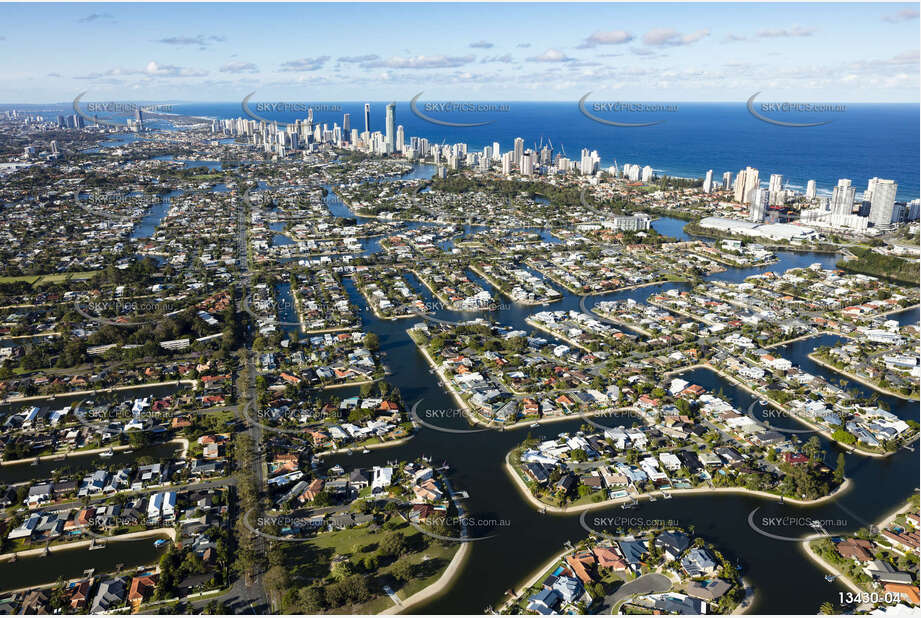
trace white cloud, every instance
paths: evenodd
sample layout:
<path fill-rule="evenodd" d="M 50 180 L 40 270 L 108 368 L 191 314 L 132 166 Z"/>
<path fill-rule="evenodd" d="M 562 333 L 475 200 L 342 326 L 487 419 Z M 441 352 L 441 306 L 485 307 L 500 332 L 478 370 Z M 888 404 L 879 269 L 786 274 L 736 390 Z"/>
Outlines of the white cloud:
<path fill-rule="evenodd" d="M 898 23 L 917 19 L 921 13 L 916 9 L 907 8 L 901 10 L 896 13 L 883 16 L 882 20 L 892 23 Z"/>
<path fill-rule="evenodd" d="M 682 34 L 672 29 L 659 28 L 651 30 L 644 35 L 643 42 L 648 45 L 655 46 L 674 46 L 689 45 L 709 36 L 711 30 L 707 29 L 702 29 L 686 34 Z"/>
<path fill-rule="evenodd" d="M 195 36 L 177 36 L 167 37 L 154 41 L 165 44 L 179 46 L 188 46 L 193 45 L 201 47 L 206 47 L 211 44 L 225 41 L 226 37 L 219 35 L 204 35 L 200 34 Z"/>
<path fill-rule="evenodd" d="M 248 62 L 235 61 L 226 63 L 218 70 L 223 73 L 254 73 L 258 72 L 258 68 L 255 64 Z"/>
<path fill-rule="evenodd" d="M 284 62 L 280 67 L 280 71 L 293 72 L 314 71 L 323 67 L 330 58 L 329 56 L 312 57 L 307 57 Z"/>
<path fill-rule="evenodd" d="M 475 57 L 471 55 L 466 56 L 454 57 L 440 55 L 432 56 L 418 55 L 420 56 L 398 57 L 395 56 L 385 60 L 378 60 L 362 64 L 365 68 L 421 69 L 448 68 L 456 68 L 470 63 L 474 61 Z"/>
<path fill-rule="evenodd" d="M 585 40 L 578 48 L 591 48 L 600 45 L 617 45 L 627 43 L 633 40 L 634 36 L 629 32 L 622 30 L 614 30 L 612 31 L 597 31 L 585 39 Z"/>
<path fill-rule="evenodd" d="M 763 38 L 805 37 L 810 36 L 817 30 L 815 28 L 811 28 L 796 26 L 796 25 L 789 29 L 764 29 L 759 31 L 756 36 Z"/>
<path fill-rule="evenodd" d="M 561 51 L 552 48 L 545 51 L 543 54 L 527 58 L 528 61 L 535 62 L 555 63 L 562 62 L 571 62 L 575 59 L 567 56 Z"/>

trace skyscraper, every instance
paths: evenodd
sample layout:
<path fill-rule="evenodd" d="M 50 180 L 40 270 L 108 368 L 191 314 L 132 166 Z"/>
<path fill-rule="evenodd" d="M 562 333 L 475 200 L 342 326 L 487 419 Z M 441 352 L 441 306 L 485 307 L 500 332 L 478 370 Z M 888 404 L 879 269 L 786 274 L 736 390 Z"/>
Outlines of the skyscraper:
<path fill-rule="evenodd" d="M 345 113 L 343 116 L 343 122 L 342 133 L 345 139 L 349 139 L 351 134 L 351 130 L 350 113 Z"/>
<path fill-rule="evenodd" d="M 499 141 L 494 141 L 492 149 L 492 155 L 494 160 L 500 160 L 501 156 Z"/>
<path fill-rule="evenodd" d="M 524 142 L 523 138 L 516 137 L 514 141 L 514 159 L 515 163 L 519 165 L 524 152 Z"/>
<path fill-rule="evenodd" d="M 364 129 L 366 133 L 370 133 L 371 122 L 370 115 L 371 111 L 371 107 L 369 103 L 365 103 L 364 106 Z"/>
<path fill-rule="evenodd" d="M 396 132 L 395 152 L 403 152 L 405 137 L 404 129 L 402 125 L 398 125 Z"/>
<path fill-rule="evenodd" d="M 732 173 L 728 171 L 723 173 L 723 190 L 728 191 L 732 186 Z"/>
<path fill-rule="evenodd" d="M 895 208 L 895 200 L 898 185 L 892 180 L 877 179 L 873 192 L 870 208 L 869 217 L 870 222 L 877 227 L 886 227 L 898 221 L 899 210 Z"/>
<path fill-rule="evenodd" d="M 848 215 L 852 213 L 856 189 L 853 187 L 850 179 L 839 179 L 838 183 L 833 192 L 831 203 L 831 210 L 832 214 L 841 214 Z"/>
<path fill-rule="evenodd" d="M 769 182 L 769 199 L 771 205 L 776 205 L 783 204 L 783 177 L 779 174 L 771 174 Z"/>
<path fill-rule="evenodd" d="M 741 203 L 750 204 L 754 198 L 754 191 L 760 187 L 759 174 L 758 170 L 747 166 L 744 170 L 740 170 L 737 175 L 734 187 L 734 201 Z"/>
<path fill-rule="evenodd" d="M 807 183 L 806 191 L 805 195 L 806 199 L 810 200 L 815 199 L 816 195 L 816 180 L 809 180 Z"/>
<path fill-rule="evenodd" d="M 706 174 L 703 185 L 703 191 L 708 194 L 712 188 L 713 175 L 713 171 L 711 168 Z"/>
<path fill-rule="evenodd" d="M 770 197 L 769 189 L 757 188 L 752 191 L 752 196 L 750 214 L 750 220 L 756 223 L 760 223 L 764 221 Z"/>
<path fill-rule="evenodd" d="M 395 150 L 396 129 L 395 126 L 395 103 L 390 103 L 386 105 L 385 120 L 385 146 L 387 154 L 392 154 Z"/>

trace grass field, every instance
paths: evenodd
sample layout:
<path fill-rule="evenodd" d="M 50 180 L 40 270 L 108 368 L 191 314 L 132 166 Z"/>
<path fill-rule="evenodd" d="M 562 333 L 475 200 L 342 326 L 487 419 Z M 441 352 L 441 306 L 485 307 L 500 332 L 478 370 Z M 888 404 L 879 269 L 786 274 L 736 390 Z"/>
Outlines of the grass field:
<path fill-rule="evenodd" d="M 73 279 L 75 280 L 90 279 L 97 275 L 99 271 L 83 271 L 77 272 L 60 273 L 43 275 L 29 275 L 0 277 L 0 284 L 22 282 L 30 283 L 34 287 L 38 287 L 45 284 L 52 283 L 59 283 Z"/>

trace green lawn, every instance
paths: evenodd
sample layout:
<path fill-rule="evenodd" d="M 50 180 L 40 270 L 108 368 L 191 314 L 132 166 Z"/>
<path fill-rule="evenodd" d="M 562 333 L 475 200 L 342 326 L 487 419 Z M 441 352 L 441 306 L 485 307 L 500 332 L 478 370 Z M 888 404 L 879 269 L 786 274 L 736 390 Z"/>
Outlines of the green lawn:
<path fill-rule="evenodd" d="M 99 271 L 82 271 L 80 272 L 74 272 L 39 275 L 29 275 L 0 277 L 0 284 L 6 283 L 29 282 L 34 287 L 49 283 L 60 283 L 72 279 L 90 279 L 97 275 Z"/>
<path fill-rule="evenodd" d="M 400 559 L 407 559 L 417 567 L 419 575 L 400 587 L 392 586 L 403 601 L 436 581 L 460 547 L 459 543 L 442 543 L 417 531 L 404 521 L 397 526 L 386 525 L 388 529 L 399 531 L 405 536 L 407 545 L 415 549 Z M 319 578 L 328 574 L 329 562 L 335 554 L 349 556 L 353 563 L 361 559 L 364 555 L 376 552 L 379 541 L 385 533 L 381 530 L 372 530 L 367 526 L 328 533 L 321 533 L 309 542 L 325 559 L 313 561 L 313 575 Z M 386 594 L 382 594 L 363 604 L 337 608 L 330 613 L 376 614 L 392 606 L 393 602 Z M 392 563 L 378 569 L 372 577 L 376 579 L 388 579 L 393 567 Z M 429 563 L 431 568 L 418 567 L 424 563 Z"/>

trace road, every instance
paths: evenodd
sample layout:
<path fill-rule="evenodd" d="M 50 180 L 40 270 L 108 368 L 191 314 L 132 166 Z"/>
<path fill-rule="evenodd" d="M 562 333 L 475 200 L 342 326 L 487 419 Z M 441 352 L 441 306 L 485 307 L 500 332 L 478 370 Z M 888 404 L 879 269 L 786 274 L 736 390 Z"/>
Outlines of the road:
<path fill-rule="evenodd" d="M 649 573 L 624 584 L 616 591 L 612 594 L 605 597 L 601 609 L 596 613 L 601 614 L 607 614 L 620 603 L 634 596 L 655 593 L 665 592 L 671 589 L 672 583 L 668 577 L 657 573 Z"/>

